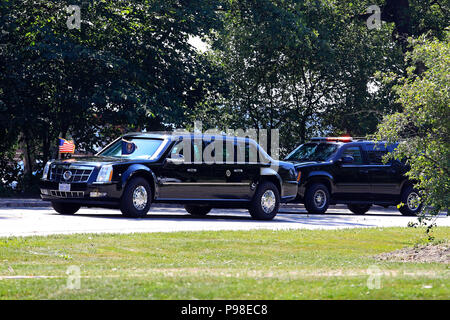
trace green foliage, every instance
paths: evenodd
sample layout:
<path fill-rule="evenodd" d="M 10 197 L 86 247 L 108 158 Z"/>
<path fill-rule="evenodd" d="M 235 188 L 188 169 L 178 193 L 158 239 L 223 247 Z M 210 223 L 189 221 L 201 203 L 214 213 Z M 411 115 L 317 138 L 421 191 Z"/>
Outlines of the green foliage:
<path fill-rule="evenodd" d="M 403 75 L 409 63 L 403 59 L 404 47 L 394 35 L 403 27 L 411 36 L 429 32 L 441 39 L 448 24 L 448 1 L 380 1 L 385 22 L 380 30 L 369 30 L 362 16 L 372 1 L 286 0 L 105 0 L 99 1 L 11 0 L 0 2 L 0 160 L 3 172 L 10 171 L 16 149 L 29 160 L 24 181 L 33 181 L 31 173 L 42 166 L 48 159 L 56 156 L 58 136 L 74 139 L 78 150 L 90 152 L 124 131 L 161 130 L 190 125 L 193 120 L 203 120 L 205 128 L 235 128 L 280 129 L 281 156 L 313 135 L 349 133 L 357 136 L 373 133 L 384 115 L 399 111 L 401 106 L 391 88 L 395 84 L 381 82 L 375 77 L 375 73 Z M 65 10 L 68 4 L 81 6 L 81 29 L 68 30 L 66 23 L 69 13 Z M 189 37 L 198 37 L 210 43 L 213 50 L 200 54 L 188 43 Z M 399 21 L 397 11 L 403 6 L 408 10 Z"/>
<path fill-rule="evenodd" d="M 449 17 L 450 13 L 450 0 L 409 0 L 411 21 L 411 35 L 418 36 L 425 34 L 429 34 L 439 39 L 446 39 L 445 30 L 448 28 L 450 21 Z"/>
<path fill-rule="evenodd" d="M 407 174 L 411 180 L 417 181 L 416 187 L 422 191 L 422 198 L 429 207 L 432 213 L 437 213 L 450 207 L 450 178 L 449 174 L 450 166 L 450 79 L 448 73 L 450 69 L 450 44 L 449 39 L 450 33 L 447 32 L 446 37 L 442 42 L 436 39 L 429 40 L 424 36 L 412 42 L 414 50 L 406 56 L 412 65 L 425 66 L 424 71 L 418 75 L 416 66 L 408 68 L 406 76 L 398 80 L 400 84 L 396 85 L 393 89 L 399 97 L 397 101 L 403 105 L 403 111 L 386 117 L 379 127 L 377 138 L 392 142 L 397 141 L 401 142 L 392 157 L 402 159 L 406 158 L 411 169 Z M 388 81 L 393 77 L 387 77 Z"/>
<path fill-rule="evenodd" d="M 74 139 L 78 150 L 91 152 L 122 131 L 157 130 L 182 124 L 185 111 L 201 101 L 210 83 L 208 60 L 202 59 L 188 42 L 189 36 L 205 37 L 215 28 L 219 28 L 221 21 L 217 17 L 218 1 L 145 0 L 133 1 L 73 1 L 69 3 L 53 0 L 13 0 L 0 2 L 0 146 L 4 150 L 19 146 L 34 159 L 46 160 L 56 156 L 57 138 L 61 136 Z M 68 4 L 81 5 L 81 30 L 67 28 L 66 21 L 70 14 L 65 11 Z"/>
<path fill-rule="evenodd" d="M 209 99 L 192 112 L 194 118 L 200 117 L 206 126 L 223 128 L 228 127 L 236 128 L 279 129 L 282 156 L 312 135 L 334 132 L 345 132 L 357 135 L 362 135 L 373 132 L 385 113 L 399 109 L 388 89 L 375 81 L 374 74 L 377 70 L 391 71 L 403 68 L 402 50 L 398 49 L 391 38 L 392 26 L 385 24 L 381 30 L 370 31 L 364 23 L 353 18 L 366 9 L 370 2 L 361 1 L 356 5 L 319 0 L 312 1 L 250 0 L 231 1 L 224 15 L 224 27 L 213 45 L 213 51 L 208 58 L 224 73 L 223 85 L 230 89 L 219 92 L 212 92 Z M 376 90 L 370 90 L 371 84 Z"/>

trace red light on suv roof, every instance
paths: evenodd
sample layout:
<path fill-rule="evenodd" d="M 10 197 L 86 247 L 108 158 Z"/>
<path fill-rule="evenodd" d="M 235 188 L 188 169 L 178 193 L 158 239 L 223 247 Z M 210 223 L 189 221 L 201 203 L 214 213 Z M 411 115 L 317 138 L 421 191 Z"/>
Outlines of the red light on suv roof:
<path fill-rule="evenodd" d="M 327 136 L 326 141 L 331 141 L 348 142 L 352 142 L 353 140 L 353 138 L 351 137 L 345 136 L 347 137 L 328 137 Z"/>
<path fill-rule="evenodd" d="M 353 138 L 351 137 L 315 137 L 310 139 L 312 140 L 310 141 L 327 141 L 344 142 L 352 142 L 353 140 Z"/>

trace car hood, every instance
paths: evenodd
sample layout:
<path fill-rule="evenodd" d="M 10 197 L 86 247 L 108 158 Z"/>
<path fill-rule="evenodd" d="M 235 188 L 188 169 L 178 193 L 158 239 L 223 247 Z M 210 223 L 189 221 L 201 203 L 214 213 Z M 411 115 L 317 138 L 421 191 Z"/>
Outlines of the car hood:
<path fill-rule="evenodd" d="M 298 168 L 305 167 L 309 166 L 316 165 L 319 163 L 323 163 L 321 162 L 315 161 L 299 162 L 291 161 L 287 161 L 293 164 L 294 166 L 294 167 Z"/>
<path fill-rule="evenodd" d="M 106 164 L 113 164 L 118 163 L 131 162 L 135 160 L 133 159 L 119 158 L 99 156 L 87 156 L 85 157 L 81 157 L 73 158 L 62 160 L 55 160 L 51 163 L 53 164 L 60 165 L 65 165 L 69 166 L 72 165 L 74 166 L 79 165 L 98 166 Z"/>
<path fill-rule="evenodd" d="M 313 161 L 301 162 L 297 162 L 291 161 L 291 162 L 297 170 L 303 168 L 321 166 L 326 166 L 334 162 L 331 160 L 329 161 Z"/>

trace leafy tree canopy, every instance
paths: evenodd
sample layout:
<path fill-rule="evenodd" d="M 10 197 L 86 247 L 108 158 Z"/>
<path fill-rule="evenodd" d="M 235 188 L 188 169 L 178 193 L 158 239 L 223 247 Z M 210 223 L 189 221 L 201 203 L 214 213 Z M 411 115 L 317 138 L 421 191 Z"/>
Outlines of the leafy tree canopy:
<path fill-rule="evenodd" d="M 156 130 L 178 125 L 182 123 L 185 111 L 201 101 L 208 86 L 212 85 L 209 64 L 188 42 L 190 36 L 206 37 L 215 29 L 220 28 L 221 20 L 217 18 L 217 11 L 220 7 L 220 1 L 150 0 L 132 0 L 72 1 L 68 2 L 52 0 L 11 0 L 0 2 L 0 143 L 5 150 L 11 147 L 22 146 L 26 153 L 45 161 L 56 154 L 55 148 L 58 136 L 73 137 L 79 149 L 89 151 L 121 130 Z M 81 29 L 68 29 L 66 22 L 72 13 L 65 10 L 68 4 L 81 6 Z"/>
<path fill-rule="evenodd" d="M 397 101 L 403 105 L 403 111 L 386 117 L 379 127 L 376 137 L 392 142 L 399 141 L 401 142 L 392 157 L 400 159 L 406 159 L 411 169 L 407 174 L 411 179 L 417 182 L 416 186 L 422 193 L 425 204 L 431 206 L 434 213 L 448 209 L 450 205 L 450 82 L 448 71 L 450 67 L 450 34 L 448 31 L 444 40 L 428 40 L 423 36 L 412 42 L 414 49 L 407 57 L 414 63 L 420 61 L 425 65 L 425 71 L 417 76 L 414 66 L 409 68 L 406 76 L 399 79 L 399 84 L 392 88 L 399 97 Z M 393 80 L 391 76 L 386 78 L 386 82 Z"/>

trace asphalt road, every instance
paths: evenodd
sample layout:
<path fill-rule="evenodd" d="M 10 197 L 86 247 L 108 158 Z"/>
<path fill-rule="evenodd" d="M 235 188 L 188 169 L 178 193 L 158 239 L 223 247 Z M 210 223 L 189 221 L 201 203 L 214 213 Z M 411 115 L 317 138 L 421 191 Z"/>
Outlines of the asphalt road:
<path fill-rule="evenodd" d="M 354 215 L 343 206 L 333 206 L 323 215 L 308 215 L 303 206 L 293 205 L 286 205 L 281 208 L 279 213 L 273 221 L 253 221 L 246 210 L 230 210 L 214 209 L 208 216 L 199 218 L 191 216 L 181 207 L 169 207 L 153 206 L 146 218 L 136 219 L 123 217 L 119 210 L 99 209 L 87 209 L 83 208 L 76 214 L 72 216 L 59 215 L 49 207 L 31 208 L 0 208 L 0 237 L 82 233 L 123 233 L 193 231 L 214 230 L 287 229 L 331 229 L 365 227 L 388 227 L 395 226 L 406 227 L 409 221 L 418 221 L 413 217 L 404 217 L 394 208 L 385 209 L 380 207 L 373 207 L 369 212 L 362 216 Z M 436 221 L 438 226 L 450 226 L 450 219 L 443 215 L 438 217 Z"/>

